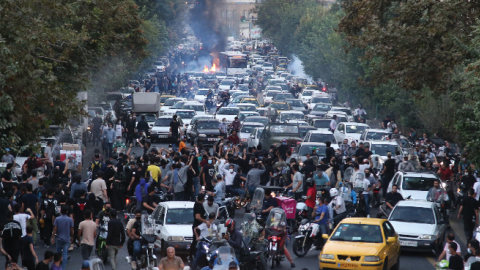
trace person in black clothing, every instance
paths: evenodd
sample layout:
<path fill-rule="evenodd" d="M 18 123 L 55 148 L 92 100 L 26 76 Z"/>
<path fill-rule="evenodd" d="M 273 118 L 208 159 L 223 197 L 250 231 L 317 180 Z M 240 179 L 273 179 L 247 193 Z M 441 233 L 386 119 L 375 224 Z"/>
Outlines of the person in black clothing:
<path fill-rule="evenodd" d="M 53 260 L 54 256 L 54 252 L 47 250 L 44 254 L 44 259 L 37 264 L 35 270 L 49 270 L 49 263 Z"/>
<path fill-rule="evenodd" d="M 13 210 L 10 205 L 8 200 L 1 198 L 0 199 L 0 213 L 6 213 Z M 8 221 L 6 215 L 0 215 L 0 227 L 7 223 Z"/>
<path fill-rule="evenodd" d="M 140 131 L 144 131 L 147 135 L 148 138 L 149 132 L 149 126 L 146 120 L 145 115 L 142 115 L 140 120 L 137 125 L 137 130 Z"/>
<path fill-rule="evenodd" d="M 125 242 L 125 230 L 123 224 L 117 217 L 117 211 L 113 209 L 110 212 L 110 220 L 108 223 L 108 232 L 106 242 L 108 253 L 111 265 L 112 265 L 112 269 L 116 269 L 116 257 L 118 253 L 118 250 L 122 248 Z"/>
<path fill-rule="evenodd" d="M 22 234 L 22 228 L 19 222 L 14 220 L 13 217 L 14 213 L 12 211 L 8 211 L 6 217 L 7 215 L 8 222 L 4 226 L 1 237 L 1 243 L 4 250 L 8 253 L 11 258 L 11 262 L 17 263 L 20 252 L 20 242 Z"/>
<path fill-rule="evenodd" d="M 135 220 L 136 220 L 133 226 L 132 227 L 132 231 L 130 235 L 133 239 L 134 240 L 133 245 L 133 250 L 132 257 L 135 261 L 141 250 L 141 246 L 142 242 L 141 243 L 142 225 L 142 220 L 141 222 L 142 213 L 140 210 L 136 210 L 135 213 Z"/>
<path fill-rule="evenodd" d="M 43 202 L 40 208 L 41 215 L 39 219 L 44 221 L 43 231 L 41 231 L 41 237 L 46 245 L 49 246 L 50 244 L 51 236 L 53 229 L 53 224 L 56 214 L 56 209 L 58 202 L 54 197 L 54 189 L 50 187 L 47 191 L 47 198 Z"/>
<path fill-rule="evenodd" d="M 148 194 L 144 195 L 142 198 L 142 210 L 145 210 L 150 214 L 154 211 L 157 206 L 158 202 L 159 204 L 159 200 L 158 196 L 154 195 L 155 191 L 155 187 L 153 186 L 149 186 L 147 190 Z"/>
<path fill-rule="evenodd" d="M 383 197 L 385 198 L 386 197 L 387 189 L 392 178 L 393 178 L 395 171 L 395 160 L 391 158 L 393 156 L 392 155 L 389 151 L 387 154 L 387 159 L 384 163 L 383 168 L 381 175 L 383 176 L 382 181 Z"/>
<path fill-rule="evenodd" d="M 182 133 L 180 129 L 180 124 L 177 120 L 177 115 L 174 115 L 172 120 L 170 123 L 170 131 L 172 138 L 173 144 L 178 144 L 179 137 L 179 133 L 180 135 Z"/>
<path fill-rule="evenodd" d="M 463 214 L 464 228 L 464 232 L 468 243 L 472 239 L 475 226 L 475 221 L 479 222 L 478 221 L 478 203 L 475 198 L 475 192 L 471 187 L 468 191 L 468 196 L 463 199 L 458 214 L 458 219 L 460 219 L 460 215 Z"/>
<path fill-rule="evenodd" d="M 211 158 L 209 158 L 206 165 L 202 168 L 202 172 L 201 177 L 202 177 L 201 182 L 205 187 L 207 191 L 213 191 L 212 179 L 213 179 L 215 172 L 215 168 L 213 165 L 213 159 Z"/>
<path fill-rule="evenodd" d="M 472 188 L 476 181 L 476 180 L 472 173 L 467 166 L 464 171 L 464 175 L 462 176 L 461 181 L 464 185 L 464 187 L 469 189 Z"/>
<path fill-rule="evenodd" d="M 197 199 L 194 205 L 193 213 L 194 217 L 194 221 L 192 227 L 193 236 L 196 233 L 194 232 L 195 228 L 202 224 L 207 222 L 206 219 L 206 212 L 204 207 L 203 204 L 205 201 L 205 194 L 201 193 L 197 196 Z M 193 239 L 190 250 L 190 257 L 193 258 L 196 253 L 196 249 L 197 241 L 195 237 L 193 237 Z"/>
<path fill-rule="evenodd" d="M 328 161 L 332 160 L 330 159 L 335 156 L 335 151 L 333 147 L 331 147 L 331 141 L 327 141 L 325 142 L 326 146 L 326 150 L 325 151 L 326 154 L 326 158 Z"/>
<path fill-rule="evenodd" d="M 33 239 L 32 235 L 33 231 L 32 227 L 28 226 L 27 225 L 26 231 L 27 233 L 28 234 L 21 238 L 21 243 L 22 267 L 26 267 L 29 270 L 35 270 L 35 265 L 37 261 L 38 263 L 38 258 L 35 251 L 32 252 L 34 241 L 33 243 Z"/>
<path fill-rule="evenodd" d="M 132 115 L 130 115 L 126 122 L 125 126 L 126 136 L 127 136 L 126 141 L 126 145 L 133 143 L 133 140 L 135 135 L 135 131 L 136 123 Z"/>
<path fill-rule="evenodd" d="M 461 256 L 456 252 L 458 246 L 457 243 L 453 242 L 450 242 L 448 248 L 451 254 L 449 261 L 449 264 L 448 269 L 453 270 L 463 270 L 464 268 L 463 260 Z"/>
<path fill-rule="evenodd" d="M 364 157 L 364 151 L 365 153 L 364 145 L 361 141 L 359 144 L 359 148 L 356 150 L 355 155 L 357 161 L 363 161 Z"/>
<path fill-rule="evenodd" d="M 264 192 L 264 198 L 263 202 L 261 215 L 265 220 L 267 218 L 269 214 L 272 209 L 278 206 L 276 198 L 272 197 L 271 194 L 271 190 L 266 189 Z"/>
<path fill-rule="evenodd" d="M 364 159 L 369 159 L 372 154 L 374 154 L 370 151 L 370 147 L 369 146 L 365 146 L 363 156 Z"/>
<path fill-rule="evenodd" d="M 287 141 L 286 139 L 282 139 L 282 143 L 279 148 L 279 153 L 281 156 L 285 156 L 287 151 L 288 149 L 289 151 L 289 146 L 287 145 Z"/>
<path fill-rule="evenodd" d="M 84 190 L 80 190 L 78 191 L 80 196 L 73 204 L 74 224 L 74 241 L 75 239 L 78 241 L 77 246 L 80 246 L 80 239 L 77 239 L 78 233 L 78 229 L 80 222 L 84 221 L 85 220 L 84 215 L 84 211 L 88 209 L 88 210 L 92 211 L 92 207 L 86 198 L 86 191 Z"/>
<path fill-rule="evenodd" d="M 12 169 L 13 165 L 14 164 L 11 163 L 7 164 L 6 169 L 2 174 L 1 178 L 3 186 L 3 190 L 7 193 L 12 189 Z"/>
<path fill-rule="evenodd" d="M 386 200 L 386 205 L 391 209 L 393 209 L 398 202 L 405 199 L 403 197 L 400 193 L 396 192 L 398 191 L 398 186 L 396 185 L 392 185 L 392 191 L 386 195 L 385 202 Z"/>

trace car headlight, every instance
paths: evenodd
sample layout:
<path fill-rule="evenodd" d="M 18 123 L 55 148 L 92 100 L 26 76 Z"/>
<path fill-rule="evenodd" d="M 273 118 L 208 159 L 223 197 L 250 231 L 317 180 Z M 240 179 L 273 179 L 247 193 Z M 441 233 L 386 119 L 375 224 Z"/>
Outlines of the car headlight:
<path fill-rule="evenodd" d="M 376 262 L 380 261 L 380 257 L 378 256 L 365 256 L 364 259 L 365 262 Z"/>
<path fill-rule="evenodd" d="M 434 235 L 421 235 L 420 234 L 419 239 L 428 240 L 432 240 L 434 237 Z"/>
<path fill-rule="evenodd" d="M 206 135 L 204 134 L 198 134 L 198 137 L 206 137 Z"/>
<path fill-rule="evenodd" d="M 181 236 L 169 236 L 167 239 L 167 241 L 184 241 L 184 238 Z"/>
<path fill-rule="evenodd" d="M 334 260 L 334 255 L 332 254 L 323 254 L 322 253 L 321 258 L 324 259 Z"/>
<path fill-rule="evenodd" d="M 241 141 L 243 142 L 247 142 L 247 139 L 246 138 L 242 138 Z"/>
<path fill-rule="evenodd" d="M 151 130 L 150 133 L 153 134 L 157 134 L 157 131 L 153 130 Z"/>

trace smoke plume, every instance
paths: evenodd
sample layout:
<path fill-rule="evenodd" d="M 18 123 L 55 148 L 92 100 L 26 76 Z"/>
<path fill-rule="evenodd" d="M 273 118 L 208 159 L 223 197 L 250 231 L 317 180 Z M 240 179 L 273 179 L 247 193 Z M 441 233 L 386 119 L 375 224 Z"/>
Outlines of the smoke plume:
<path fill-rule="evenodd" d="M 311 77 L 304 72 L 304 69 L 302 61 L 295 55 L 292 55 L 292 60 L 289 64 L 287 68 L 288 68 L 288 70 L 292 71 L 292 74 L 298 76 L 306 78 L 310 81 L 313 81 Z"/>

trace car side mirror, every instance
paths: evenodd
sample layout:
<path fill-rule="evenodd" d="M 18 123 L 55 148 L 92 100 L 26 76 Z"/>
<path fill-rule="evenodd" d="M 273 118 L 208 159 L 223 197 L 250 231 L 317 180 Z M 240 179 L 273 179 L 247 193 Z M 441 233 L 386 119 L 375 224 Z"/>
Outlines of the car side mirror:
<path fill-rule="evenodd" d="M 328 239 L 329 237 L 329 235 L 327 234 L 322 234 L 322 238 L 324 239 Z"/>
<path fill-rule="evenodd" d="M 388 243 L 394 243 L 398 240 L 394 237 L 388 237 L 387 240 Z"/>

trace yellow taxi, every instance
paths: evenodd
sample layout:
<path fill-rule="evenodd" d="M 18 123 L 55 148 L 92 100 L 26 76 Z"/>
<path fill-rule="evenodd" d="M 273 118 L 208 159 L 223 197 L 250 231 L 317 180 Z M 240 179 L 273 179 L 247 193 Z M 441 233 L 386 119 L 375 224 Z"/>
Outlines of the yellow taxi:
<path fill-rule="evenodd" d="M 240 103 L 245 103 L 254 104 L 257 108 L 261 107 L 261 106 L 257 99 L 255 98 L 242 98 L 240 101 Z"/>
<path fill-rule="evenodd" d="M 398 236 L 393 227 L 388 220 L 384 219 L 368 218 L 346 218 L 339 224 L 330 236 L 326 234 L 322 235 L 323 239 L 328 239 L 319 255 L 319 265 L 320 269 L 353 269 L 372 270 L 399 269 L 400 251 L 400 245 Z"/>
<path fill-rule="evenodd" d="M 166 100 L 170 98 L 174 98 L 177 96 L 173 95 L 161 95 L 160 100 L 160 106 L 163 106 Z"/>
<path fill-rule="evenodd" d="M 316 85 L 306 85 L 305 88 L 305 90 L 320 90 L 318 86 Z"/>

